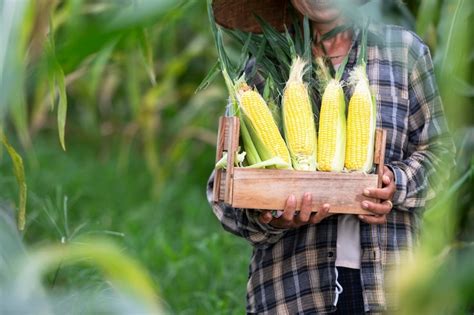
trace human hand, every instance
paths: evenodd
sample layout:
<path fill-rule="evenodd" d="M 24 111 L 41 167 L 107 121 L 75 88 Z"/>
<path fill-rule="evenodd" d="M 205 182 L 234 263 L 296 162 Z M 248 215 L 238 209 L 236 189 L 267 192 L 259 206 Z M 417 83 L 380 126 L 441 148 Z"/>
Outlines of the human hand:
<path fill-rule="evenodd" d="M 287 200 L 282 215 L 277 218 L 273 217 L 272 211 L 263 211 L 259 217 L 260 222 L 280 228 L 296 228 L 308 224 L 316 224 L 332 214 L 329 214 L 330 204 L 324 204 L 322 208 L 315 213 L 312 212 L 312 197 L 311 193 L 305 193 L 301 203 L 301 210 L 295 215 L 297 203 L 296 197 L 294 195 L 290 195 Z"/>
<path fill-rule="evenodd" d="M 363 209 L 368 210 L 376 215 L 359 215 L 359 219 L 364 222 L 370 224 L 383 224 L 387 223 L 386 216 L 393 209 L 393 204 L 391 200 L 393 196 L 396 191 L 396 186 L 394 180 L 394 174 L 388 167 L 384 166 L 384 170 L 382 178 L 382 188 L 368 188 L 364 190 L 364 195 L 373 198 L 378 199 L 382 202 L 376 203 L 368 201 L 363 201 L 361 204 Z"/>

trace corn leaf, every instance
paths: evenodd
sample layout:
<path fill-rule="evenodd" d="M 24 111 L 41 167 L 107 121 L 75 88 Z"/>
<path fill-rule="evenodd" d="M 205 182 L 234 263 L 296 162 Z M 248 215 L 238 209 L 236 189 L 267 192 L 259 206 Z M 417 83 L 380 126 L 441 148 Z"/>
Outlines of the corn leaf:
<path fill-rule="evenodd" d="M 362 29 L 361 49 L 357 60 L 357 65 L 363 65 L 365 70 L 367 59 L 367 31 L 370 21 L 371 20 L 367 19 L 365 24 L 362 28 Z"/>
<path fill-rule="evenodd" d="M 122 34 L 126 36 L 134 34 L 137 28 L 143 27 L 147 27 L 160 20 L 169 10 L 172 6 L 176 6 L 176 1 L 166 0 L 158 1 L 134 1 L 127 4 L 118 5 L 95 15 L 95 18 L 86 24 L 81 23 L 76 25 L 72 25 L 70 29 L 70 34 L 74 33 L 74 40 L 69 40 L 57 46 L 56 53 L 60 64 L 66 74 L 70 73 L 90 55 L 99 51 L 105 46 L 116 39 L 118 34 Z"/>
<path fill-rule="evenodd" d="M 296 15 L 294 16 L 293 17 L 293 23 L 294 39 L 294 43 L 296 50 L 297 54 L 301 56 L 304 55 L 305 48 L 303 35 L 301 31 L 302 29 L 301 24 L 299 19 Z"/>
<path fill-rule="evenodd" d="M 212 0 L 208 0 L 207 8 L 208 10 L 208 15 L 211 28 L 219 58 L 219 61 L 221 65 L 221 70 L 226 72 L 231 78 L 235 78 L 239 75 L 234 72 L 234 68 L 233 68 L 230 60 L 225 50 L 221 30 L 217 27 L 214 16 L 212 6 Z"/>
<path fill-rule="evenodd" d="M 276 123 L 279 128 L 281 128 L 282 124 L 281 123 L 281 110 L 279 105 L 278 104 L 278 90 L 276 89 L 276 85 L 271 75 L 268 75 L 265 84 L 262 96 L 266 102 Z"/>
<path fill-rule="evenodd" d="M 91 79 L 89 85 L 93 95 L 95 94 L 99 85 L 99 82 L 101 78 L 103 73 L 120 37 L 117 37 L 117 39 L 112 41 L 98 53 L 91 67 Z"/>
<path fill-rule="evenodd" d="M 238 72 L 238 73 L 242 73 L 245 68 L 246 63 L 247 64 L 249 57 L 249 47 L 252 42 L 253 33 L 248 33 L 247 39 L 246 40 L 241 50 L 239 61 L 240 59 L 240 61 L 237 67 L 236 68 Z"/>
<path fill-rule="evenodd" d="M 282 44 L 277 48 L 280 50 L 289 57 L 291 56 L 289 54 L 288 56 L 289 48 L 287 44 L 286 45 L 286 40 L 284 35 L 277 30 L 270 24 L 259 16 L 255 16 L 255 17 L 257 21 L 260 25 L 263 32 L 263 35 L 268 38 L 269 36 L 276 43 Z"/>
<path fill-rule="evenodd" d="M 422 0 L 418 10 L 417 16 L 416 27 L 416 32 L 426 40 L 430 27 L 435 27 L 436 19 L 439 15 L 440 9 L 440 0 Z M 435 47 L 430 47 L 433 48 Z"/>
<path fill-rule="evenodd" d="M 341 63 L 337 71 L 336 70 L 335 78 L 338 82 L 339 81 L 341 80 L 346 66 L 348 61 L 349 55 L 350 54 L 347 54 Z"/>
<path fill-rule="evenodd" d="M 250 168 L 254 169 L 270 167 L 274 167 L 278 169 L 290 169 L 292 165 L 290 165 L 284 161 L 281 157 L 277 156 L 272 158 L 271 158 L 258 163 L 253 164 L 245 167 L 246 168 Z"/>
<path fill-rule="evenodd" d="M 141 28 L 137 33 L 137 37 L 142 55 L 144 59 L 145 67 L 152 85 L 156 85 L 156 76 L 154 68 L 153 57 L 153 50 L 150 42 L 149 35 L 146 28 Z"/>
<path fill-rule="evenodd" d="M 449 26 L 448 33 L 445 44 L 445 49 L 440 66 L 440 74 L 446 74 L 447 66 L 450 54 L 450 47 L 454 47 L 453 42 L 453 38 L 455 37 L 455 33 L 461 32 L 461 25 L 460 21 L 463 21 L 459 17 L 461 11 L 460 11 L 464 4 L 464 0 L 458 0 L 456 3 L 456 7 Z"/>
<path fill-rule="evenodd" d="M 5 134 L 0 130 L 0 140 L 3 145 L 6 149 L 12 161 L 13 165 L 14 173 L 18 184 L 19 190 L 18 218 L 18 226 L 19 230 L 23 230 L 25 226 L 26 212 L 27 187 L 25 177 L 24 167 L 22 158 L 10 144 Z"/>
<path fill-rule="evenodd" d="M 255 76 L 258 69 L 262 69 L 266 73 L 274 77 L 279 82 L 279 86 L 283 87 L 286 80 L 285 78 L 275 64 L 275 61 L 268 57 L 270 53 L 271 56 L 272 48 L 268 44 L 267 40 L 264 36 L 258 35 L 253 35 L 249 44 L 248 48 L 248 52 L 255 60 L 256 68 L 255 66 L 249 74 L 247 78 L 252 78 Z M 248 38 L 248 33 L 243 32 L 238 30 L 225 30 L 226 34 L 244 46 Z"/>
<path fill-rule="evenodd" d="M 25 65 L 26 52 L 33 25 L 33 17 L 35 13 L 36 6 L 33 1 L 23 0 L 15 1 L 0 1 L 0 98 L 0 119 L 4 120 L 4 116 L 8 111 L 9 107 L 14 106 L 23 106 L 17 102 L 22 102 L 20 96 L 24 93 L 25 73 L 26 63 Z"/>
<path fill-rule="evenodd" d="M 52 34 L 45 43 L 45 47 L 48 61 L 50 65 L 48 67 L 48 84 L 51 96 L 52 103 L 51 108 L 53 110 L 56 96 L 56 88 L 58 91 L 58 99 L 57 120 L 59 139 L 61 146 L 64 151 L 66 150 L 65 141 L 65 130 L 67 110 L 67 99 L 65 77 L 63 70 L 56 56 L 54 36 Z"/>
<path fill-rule="evenodd" d="M 287 40 L 288 44 L 290 48 L 291 59 L 295 59 L 297 55 L 296 48 L 296 47 L 292 38 L 287 28 L 285 26 L 285 36 Z"/>
<path fill-rule="evenodd" d="M 49 106 L 51 111 L 54 110 L 55 105 L 56 93 L 56 83 L 55 74 L 54 70 L 50 70 L 48 67 L 47 72 L 47 80 L 49 96 Z"/>
<path fill-rule="evenodd" d="M 282 63 L 289 68 L 291 64 L 291 55 L 290 48 L 284 35 L 280 33 L 264 20 L 257 16 L 256 18 L 260 25 L 263 31 L 263 34 L 278 60 Z"/>
<path fill-rule="evenodd" d="M 16 104 L 10 108 L 10 115 L 20 140 L 21 144 L 25 147 L 30 147 L 31 141 L 29 134 L 28 121 L 28 110 L 27 105 L 24 98 L 24 95 L 19 95 L 16 101 Z"/>
<path fill-rule="evenodd" d="M 250 74 L 250 77 L 254 77 L 257 71 L 259 63 L 260 64 L 265 64 L 266 66 L 265 68 L 270 72 L 274 74 L 276 74 L 276 69 L 270 64 L 265 60 L 262 59 L 267 45 L 267 42 L 265 38 L 262 38 L 261 43 L 256 47 L 259 47 L 258 50 L 254 51 L 255 61 L 255 65 L 256 65 Z"/>
<path fill-rule="evenodd" d="M 304 41 L 304 58 L 308 63 L 308 70 L 304 76 L 307 82 L 309 82 L 313 73 L 312 62 L 313 58 L 312 57 L 312 37 L 309 20 L 307 16 L 305 16 L 303 21 L 303 25 L 304 33 L 303 31 Z"/>
<path fill-rule="evenodd" d="M 62 68 L 57 63 L 56 74 L 55 76 L 58 87 L 59 92 L 58 107 L 57 119 L 58 125 L 59 138 L 61 146 L 64 151 L 66 150 L 65 141 L 65 130 L 67 110 L 67 98 L 64 74 Z"/>
<path fill-rule="evenodd" d="M 470 84 L 464 80 L 463 80 L 459 78 L 453 78 L 453 79 L 455 82 L 455 87 L 458 93 L 463 96 L 466 97 L 474 97 L 474 85 Z"/>
<path fill-rule="evenodd" d="M 199 85 L 195 92 L 196 93 L 200 92 L 202 90 L 206 89 L 209 85 L 209 84 L 213 82 L 215 78 L 220 72 L 221 71 L 219 61 L 216 61 L 216 62 L 211 68 Z"/>
<path fill-rule="evenodd" d="M 247 153 L 246 156 L 246 160 L 248 165 L 252 165 L 261 162 L 261 160 L 257 150 L 255 146 L 254 142 L 251 137 L 247 125 L 245 121 L 241 116 L 240 118 L 240 127 L 241 137 L 245 152 Z"/>
<path fill-rule="evenodd" d="M 315 61 L 317 66 L 315 72 L 316 70 L 317 80 L 318 82 L 317 87 L 320 94 L 323 95 L 324 92 L 327 86 L 327 85 L 332 78 L 328 64 L 327 60 L 320 56 L 318 56 Z"/>

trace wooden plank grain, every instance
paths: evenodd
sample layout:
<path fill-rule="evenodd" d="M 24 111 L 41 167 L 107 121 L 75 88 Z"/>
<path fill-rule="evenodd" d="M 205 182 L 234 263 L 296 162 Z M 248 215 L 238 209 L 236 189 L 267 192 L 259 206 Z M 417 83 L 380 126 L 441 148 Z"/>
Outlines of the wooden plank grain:
<path fill-rule="evenodd" d="M 238 117 L 233 116 L 231 117 L 225 117 L 227 126 L 226 131 L 227 137 L 227 141 L 225 145 L 225 148 L 227 152 L 227 167 L 225 181 L 225 186 L 226 188 L 224 201 L 229 204 L 232 204 L 232 200 L 233 194 L 232 194 L 234 182 L 233 179 L 234 167 L 234 163 L 235 155 L 237 152 L 239 141 L 239 132 L 240 122 Z"/>
<path fill-rule="evenodd" d="M 378 176 L 376 174 L 313 172 L 286 170 L 253 169 L 235 168 L 233 176 L 233 187 L 232 206 L 238 208 L 268 209 L 283 210 L 287 197 L 293 193 L 297 199 L 297 209 L 300 209 L 301 200 L 305 191 L 313 194 L 313 211 L 320 209 L 325 202 L 331 204 L 330 213 L 371 214 L 360 207 L 361 200 L 375 200 L 362 196 L 363 189 L 367 187 L 377 187 Z"/>
<path fill-rule="evenodd" d="M 377 174 L 378 172 L 378 186 L 376 187 L 381 188 L 383 185 L 382 180 L 384 169 L 384 165 L 385 150 L 387 134 L 386 130 L 381 129 L 379 132 L 380 134 L 380 154 L 379 152 L 380 157 L 378 165 Z"/>
<path fill-rule="evenodd" d="M 225 123 L 225 118 L 220 116 L 219 121 L 218 132 L 216 148 L 216 163 L 222 158 L 225 144 L 225 128 L 226 130 Z M 223 195 L 225 191 L 225 186 L 221 185 L 222 174 L 222 170 L 218 169 L 220 170 L 215 170 L 214 175 L 213 199 L 214 203 L 224 199 L 220 196 Z"/>

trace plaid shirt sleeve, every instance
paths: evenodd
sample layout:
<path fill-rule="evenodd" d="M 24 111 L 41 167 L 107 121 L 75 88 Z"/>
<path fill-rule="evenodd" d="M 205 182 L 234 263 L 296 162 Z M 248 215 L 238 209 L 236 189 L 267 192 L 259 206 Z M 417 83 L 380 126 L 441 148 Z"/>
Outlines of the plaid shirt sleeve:
<path fill-rule="evenodd" d="M 268 224 L 263 224 L 258 220 L 259 212 L 252 209 L 243 209 L 230 207 L 221 202 L 215 203 L 212 196 L 214 180 L 214 171 L 208 180 L 207 189 L 207 199 L 211 206 L 213 211 L 225 230 L 233 234 L 244 238 L 250 242 L 254 247 L 261 248 L 266 248 L 272 245 L 282 238 L 287 229 L 282 229 L 274 227 Z"/>
<path fill-rule="evenodd" d="M 451 168 L 455 163 L 454 158 L 455 148 L 447 126 L 443 111 L 442 104 L 435 79 L 433 66 L 429 50 L 424 44 L 418 57 L 415 61 L 409 76 L 408 89 L 409 104 L 408 131 L 408 151 L 410 155 L 406 159 L 399 161 L 392 161 L 387 165 L 394 172 L 397 189 L 392 202 L 401 210 L 408 210 L 412 208 L 424 207 L 426 202 L 434 196 L 448 179 Z"/>

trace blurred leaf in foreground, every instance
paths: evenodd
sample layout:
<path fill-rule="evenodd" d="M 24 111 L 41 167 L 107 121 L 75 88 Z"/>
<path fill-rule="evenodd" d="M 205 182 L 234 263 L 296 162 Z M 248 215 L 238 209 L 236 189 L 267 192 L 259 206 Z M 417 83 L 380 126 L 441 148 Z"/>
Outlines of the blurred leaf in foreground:
<path fill-rule="evenodd" d="M 4 0 L 0 2 L 0 121 L 2 121 L 7 111 L 7 106 L 11 103 L 16 104 L 21 98 L 23 92 L 25 59 L 27 44 L 33 20 L 31 17 L 34 10 L 34 5 L 29 5 L 31 1 L 25 0 Z"/>
<path fill-rule="evenodd" d="M 91 239 L 65 245 L 53 245 L 33 250 L 26 254 L 26 250 L 20 240 L 20 236 L 4 215 L 0 212 L 0 313 L 40 314 L 138 314 L 162 314 L 161 307 L 150 278 L 138 263 L 123 254 L 119 249 L 109 242 Z M 78 263 L 87 264 L 98 268 L 104 275 L 113 290 L 100 291 L 74 290 L 60 294 L 48 292 L 42 284 L 41 280 L 46 273 L 56 268 L 59 264 L 66 265 Z"/>

